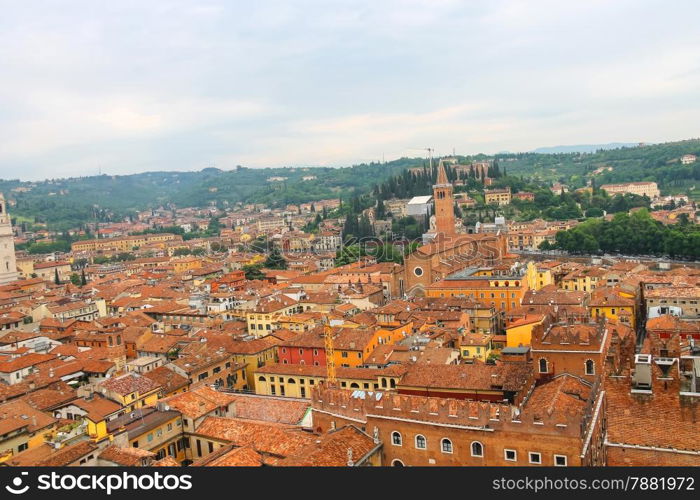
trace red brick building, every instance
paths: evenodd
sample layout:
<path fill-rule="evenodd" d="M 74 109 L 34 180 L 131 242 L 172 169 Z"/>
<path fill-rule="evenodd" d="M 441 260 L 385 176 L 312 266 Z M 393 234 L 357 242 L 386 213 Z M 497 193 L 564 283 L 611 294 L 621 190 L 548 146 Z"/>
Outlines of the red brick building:
<path fill-rule="evenodd" d="M 563 375 L 534 389 L 526 404 L 520 407 L 502 404 L 377 392 L 351 391 L 322 388 L 315 389 L 312 398 L 314 429 L 320 433 L 351 423 L 378 435 L 382 443 L 382 464 L 398 466 L 510 466 L 538 465 L 553 466 L 603 465 L 605 461 L 603 442 L 603 423 L 604 397 L 597 387 L 571 375 Z"/>
<path fill-rule="evenodd" d="M 628 372 L 623 376 L 611 377 L 605 381 L 605 391 L 608 402 L 606 446 L 607 466 L 700 466 L 700 443 L 697 436 L 700 429 L 700 395 L 696 373 L 700 364 L 700 348 L 693 355 L 683 356 L 670 361 L 666 358 L 655 358 L 649 354 L 637 354 L 634 365 L 634 373 Z"/>
<path fill-rule="evenodd" d="M 573 374 L 592 382 L 603 374 L 612 336 L 612 329 L 621 337 L 634 334 L 630 327 L 622 324 L 601 321 L 584 323 L 565 322 L 548 325 L 537 325 L 533 328 L 532 339 L 532 354 L 538 379 L 545 380 L 563 373 Z"/>
<path fill-rule="evenodd" d="M 496 364 L 487 364 L 479 362 L 456 365 L 433 365 L 417 363 L 409 366 L 405 374 L 397 385 L 398 394 L 431 397 L 435 397 L 497 402 L 506 401 L 517 404 L 524 398 L 534 384 L 534 374 L 532 364 L 524 359 L 514 362 L 500 362 Z"/>
<path fill-rule="evenodd" d="M 646 325 L 647 337 L 650 348 L 650 353 L 655 356 L 664 357 L 679 357 L 681 341 L 690 338 L 694 339 L 695 343 L 700 343 L 700 323 L 696 321 L 685 321 L 674 315 L 663 315 L 648 320 Z"/>

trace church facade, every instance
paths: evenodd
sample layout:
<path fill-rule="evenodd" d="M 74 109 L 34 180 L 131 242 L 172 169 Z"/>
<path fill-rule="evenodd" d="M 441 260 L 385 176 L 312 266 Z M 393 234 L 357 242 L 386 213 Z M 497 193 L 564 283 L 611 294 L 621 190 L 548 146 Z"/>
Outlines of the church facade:
<path fill-rule="evenodd" d="M 456 229 L 454 206 L 453 186 L 448 181 L 444 168 L 441 163 L 438 168 L 437 182 L 433 187 L 435 206 L 435 223 L 430 242 L 419 247 L 404 260 L 404 276 L 400 288 L 406 295 L 423 295 L 424 288 L 435 282 L 442 280 L 454 273 L 468 267 L 483 266 L 492 266 L 500 263 L 507 255 L 507 240 L 504 234 L 459 234 Z"/>

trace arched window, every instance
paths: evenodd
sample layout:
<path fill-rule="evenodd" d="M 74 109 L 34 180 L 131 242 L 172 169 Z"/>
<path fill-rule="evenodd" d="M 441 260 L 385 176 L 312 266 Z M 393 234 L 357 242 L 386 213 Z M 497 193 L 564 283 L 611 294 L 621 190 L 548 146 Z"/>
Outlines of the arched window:
<path fill-rule="evenodd" d="M 416 435 L 415 440 L 415 447 L 418 449 L 426 449 L 427 447 L 427 443 L 426 438 L 422 435 Z"/>
<path fill-rule="evenodd" d="M 292 384 L 296 383 L 296 381 L 292 378 L 288 378 L 288 379 L 287 383 Z"/>
<path fill-rule="evenodd" d="M 594 363 L 591 359 L 585 361 L 585 374 L 588 375 L 594 375 L 595 373 L 595 368 Z"/>
<path fill-rule="evenodd" d="M 394 431 L 391 435 L 392 439 L 392 444 L 395 446 L 402 446 L 402 436 L 398 431 Z"/>
<path fill-rule="evenodd" d="M 400 460 L 396 459 L 394 459 L 391 464 L 395 467 L 404 467 L 404 463 Z"/>
<path fill-rule="evenodd" d="M 350 384 L 350 388 L 355 389 L 359 389 L 359 384 L 353 382 L 353 383 Z"/>
<path fill-rule="evenodd" d="M 476 441 L 475 441 L 471 443 L 471 455 L 475 457 L 483 457 L 483 446 L 480 442 Z"/>
<path fill-rule="evenodd" d="M 453 451 L 452 441 L 447 438 L 443 438 L 441 441 L 441 447 L 442 453 L 452 453 Z"/>
<path fill-rule="evenodd" d="M 258 381 L 261 382 L 266 382 L 266 378 L 263 376 L 259 376 Z"/>
<path fill-rule="evenodd" d="M 542 373 L 546 373 L 548 372 L 547 367 L 547 361 L 545 358 L 541 358 L 539 361 L 539 372 Z"/>

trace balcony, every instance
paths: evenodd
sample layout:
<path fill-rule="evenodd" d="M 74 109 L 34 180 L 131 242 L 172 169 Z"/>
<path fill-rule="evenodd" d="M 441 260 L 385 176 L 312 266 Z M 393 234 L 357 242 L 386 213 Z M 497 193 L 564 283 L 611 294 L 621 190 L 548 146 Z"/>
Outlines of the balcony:
<path fill-rule="evenodd" d="M 87 433 L 87 421 L 74 421 L 76 422 L 58 428 L 54 434 L 47 438 L 46 442 L 55 448 L 60 448 L 73 442 L 82 439 Z"/>

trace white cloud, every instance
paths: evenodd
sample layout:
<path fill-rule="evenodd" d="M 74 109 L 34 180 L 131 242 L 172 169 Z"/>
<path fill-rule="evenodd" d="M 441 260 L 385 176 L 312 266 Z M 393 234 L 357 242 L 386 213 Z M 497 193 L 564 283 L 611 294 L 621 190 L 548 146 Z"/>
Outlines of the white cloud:
<path fill-rule="evenodd" d="M 195 169 L 214 162 L 220 167 L 307 164 L 342 165 L 364 160 L 424 154 L 408 148 L 435 147 L 438 153 L 525 150 L 544 145 L 626 141 L 661 141 L 697 136 L 696 118 L 700 110 L 700 32 L 695 28 L 700 8 L 696 2 L 626 1 L 622 2 L 496 1 L 467 2 L 426 0 L 374 2 L 322 2 L 318 1 L 246 3 L 169 1 L 42 5 L 42 10 L 22 1 L 6 8 L 0 21 L 0 137 L 0 177 L 15 177 L 18 171 L 34 177 L 94 173 L 99 165 L 111 173 L 161 169 Z"/>

